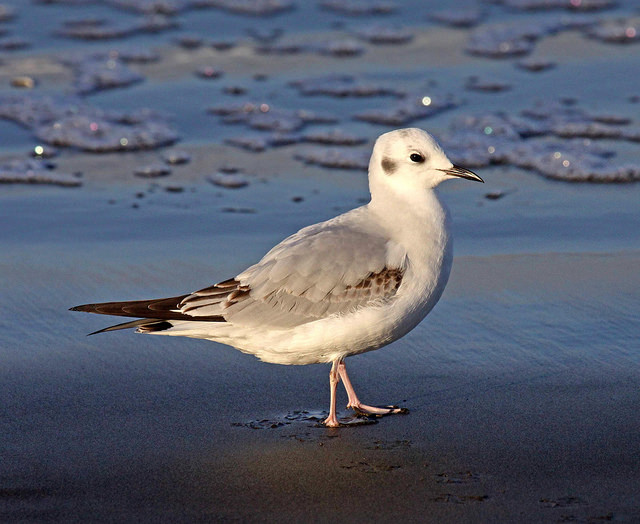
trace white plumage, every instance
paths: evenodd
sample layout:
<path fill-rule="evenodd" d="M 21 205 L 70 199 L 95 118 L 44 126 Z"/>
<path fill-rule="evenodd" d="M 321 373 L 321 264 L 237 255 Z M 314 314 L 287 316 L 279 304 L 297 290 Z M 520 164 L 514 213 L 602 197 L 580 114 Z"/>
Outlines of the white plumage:
<path fill-rule="evenodd" d="M 287 364 L 331 363 L 331 410 L 325 422 L 328 426 L 339 426 L 335 406 L 335 389 L 341 377 L 349 394 L 349 406 L 359 411 L 381 415 L 400 412 L 396 407 L 377 408 L 360 404 L 347 376 L 344 359 L 348 356 L 379 348 L 399 338 L 415 327 L 431 310 L 442 294 L 451 269 L 452 249 L 448 214 L 434 189 L 444 179 L 456 177 L 482 181 L 476 174 L 453 165 L 428 133 L 415 128 L 398 130 L 382 135 L 375 144 L 369 167 L 371 202 L 328 221 L 304 228 L 275 246 L 257 263 L 231 279 L 188 295 L 157 300 L 92 304 L 72 308 L 81 311 L 145 318 L 106 329 L 137 327 L 138 332 L 202 338 L 228 344 L 268 362 Z"/>

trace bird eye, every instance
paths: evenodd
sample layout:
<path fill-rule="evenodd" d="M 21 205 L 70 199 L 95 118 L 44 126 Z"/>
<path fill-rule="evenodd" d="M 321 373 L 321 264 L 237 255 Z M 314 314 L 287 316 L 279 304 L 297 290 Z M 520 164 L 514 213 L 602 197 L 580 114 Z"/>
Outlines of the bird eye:
<path fill-rule="evenodd" d="M 416 153 L 412 153 L 410 156 L 410 160 L 413 162 L 417 163 L 421 163 L 424 162 L 425 158 L 420 154 Z"/>

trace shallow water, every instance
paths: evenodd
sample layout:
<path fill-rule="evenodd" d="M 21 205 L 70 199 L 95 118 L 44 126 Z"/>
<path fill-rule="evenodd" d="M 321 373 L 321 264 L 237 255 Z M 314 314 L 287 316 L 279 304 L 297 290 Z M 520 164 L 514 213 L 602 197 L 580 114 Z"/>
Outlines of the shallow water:
<path fill-rule="evenodd" d="M 355 521 L 433 518 L 441 522 L 520 520 L 524 511 L 531 521 L 637 519 L 639 363 L 640 185 L 575 183 L 547 180 L 532 170 L 506 165 L 477 168 L 487 184 L 447 183 L 440 191 L 453 213 L 456 259 L 448 289 L 433 313 L 408 336 L 385 349 L 349 359 L 350 373 L 362 398 L 375 404 L 400 403 L 410 414 L 336 432 L 314 426 L 328 404 L 326 366 L 276 367 L 212 342 L 113 333 L 86 338 L 85 334 L 108 325 L 110 319 L 67 312 L 76 303 L 172 295 L 234 276 L 281 239 L 301 227 L 367 202 L 366 176 L 362 170 L 325 169 L 296 160 L 299 151 L 323 151 L 303 136 L 338 129 L 366 143 L 341 147 L 349 154 L 366 156 L 376 135 L 390 128 L 353 119 L 358 113 L 392 107 L 397 96 L 305 96 L 290 82 L 336 74 L 352 75 L 355 81 L 420 96 L 451 94 L 460 105 L 411 123 L 446 137 L 458 117 L 503 112 L 512 117 L 542 101 L 575 98 L 585 112 L 631 118 L 624 130 L 638 128 L 638 44 L 606 44 L 571 30 L 539 38 L 530 57 L 554 61 L 556 67 L 535 74 L 515 67 L 519 58 L 483 59 L 465 52 L 472 29 L 450 29 L 428 19 L 440 2 L 393 2 L 398 8 L 389 15 L 347 16 L 320 9 L 315 2 L 297 2 L 294 10 L 268 17 L 241 16 L 216 9 L 186 9 L 177 18 L 179 29 L 95 42 L 60 37 L 55 32 L 72 19 L 103 18 L 119 24 L 134 23 L 140 15 L 108 5 L 51 5 L 4 0 L 18 15 L 1 26 L 33 43 L 28 49 L 0 54 L 0 99 L 11 96 L 69 95 L 75 91 L 73 73 L 57 61 L 57 54 L 106 52 L 113 48 L 156 49 L 159 61 L 126 65 L 145 79 L 128 87 L 90 92 L 80 100 L 94 111 L 133 113 L 146 106 L 166 119 L 190 161 L 178 165 L 166 160 L 167 148 L 93 154 L 62 146 L 50 174 L 72 174 L 82 187 L 0 184 L 0 442 L 0 521 L 136 520 L 329 520 L 342 513 L 335 500 L 348 504 Z M 285 139 L 253 128 L 250 121 L 230 125 L 208 108 L 249 103 L 270 105 L 288 125 L 289 112 L 302 109 L 339 118 L 337 124 L 308 124 Z M 317 49 L 375 23 L 409 27 L 414 39 L 405 45 L 374 45 L 358 40 L 365 53 L 351 58 L 326 56 Z M 26 160 L 40 143 L 31 130 L 0 119 L 1 158 Z M 535 23 L 583 13 L 511 10 L 484 2 L 480 25 Z M 639 165 L 640 142 L 608 139 L 591 142 L 616 154 L 607 161 Z M 274 36 L 274 43 L 302 42 L 307 50 L 301 55 L 256 55 L 252 49 Z M 224 143 L 235 137 L 269 138 L 265 152 L 256 154 Z M 510 90 L 494 93 L 464 89 L 471 77 L 511 84 Z M 236 189 L 215 186 L 209 179 L 236 169 L 247 185 Z M 613 9 L 587 13 L 592 19 L 638 15 L 630 0 Z M 171 175 L 150 179 L 135 176 L 136 171 L 170 162 Z M 200 49 L 182 49 L 174 40 L 186 34 L 206 39 Z M 33 90 L 8 87 L 19 73 L 37 79 Z M 238 45 L 224 52 L 213 52 L 207 40 L 231 41 Z M 204 80 L 195 73 L 204 66 L 220 68 L 222 76 Z"/>

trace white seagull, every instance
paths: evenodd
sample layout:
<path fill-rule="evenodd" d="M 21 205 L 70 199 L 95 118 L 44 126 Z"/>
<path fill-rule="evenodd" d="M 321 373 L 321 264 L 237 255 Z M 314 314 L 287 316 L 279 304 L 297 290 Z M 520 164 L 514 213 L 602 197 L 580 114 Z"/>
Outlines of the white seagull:
<path fill-rule="evenodd" d="M 348 377 L 344 361 L 346 357 L 380 348 L 404 336 L 428 314 L 442 295 L 452 264 L 452 243 L 449 215 L 434 189 L 445 179 L 460 178 L 483 182 L 475 173 L 452 164 L 431 135 L 417 127 L 384 133 L 375 142 L 369 166 L 370 202 L 327 221 L 303 228 L 274 247 L 257 263 L 233 278 L 185 295 L 160 299 L 80 305 L 71 310 L 111 315 L 143 318 L 103 329 L 98 332 L 136 327 L 136 332 L 201 338 L 227 344 L 267 362 L 290 365 L 330 363 L 330 411 L 323 424 L 332 428 L 340 425 L 336 412 L 336 388 L 341 378 L 348 395 L 348 407 L 362 413 L 382 416 L 407 411 L 395 406 L 375 407 L 360 403 Z"/>

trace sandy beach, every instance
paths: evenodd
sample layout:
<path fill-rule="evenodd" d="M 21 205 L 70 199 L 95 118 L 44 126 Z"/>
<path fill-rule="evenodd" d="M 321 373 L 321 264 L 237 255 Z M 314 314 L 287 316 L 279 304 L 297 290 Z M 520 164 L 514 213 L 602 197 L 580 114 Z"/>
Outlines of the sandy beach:
<path fill-rule="evenodd" d="M 162 288 L 159 273 L 176 282 L 182 274 L 171 260 L 157 261 L 146 269 L 135 263 L 116 272 L 101 264 L 78 264 L 78 252 L 50 267 L 29 267 L 14 278 L 16 311 L 3 320 L 6 346 L 2 382 L 4 442 L 3 479 L 3 518 L 17 521 L 72 520 L 219 521 L 329 520 L 348 512 L 350 520 L 476 522 L 635 521 L 639 516 L 637 502 L 638 355 L 633 350 L 638 293 L 638 253 L 475 256 L 457 258 L 451 285 L 441 307 L 410 335 L 385 350 L 351 359 L 352 375 L 363 395 L 375 402 L 398 402 L 410 409 L 410 414 L 382 419 L 377 424 L 331 430 L 316 424 L 326 406 L 326 367 L 287 367 L 264 364 L 244 354 L 196 340 L 177 344 L 170 340 L 124 334 L 86 339 L 75 333 L 104 325 L 98 320 L 66 319 L 63 306 L 77 293 L 107 288 L 116 296 L 147 286 Z M 28 282 L 45 280 L 47 274 L 51 282 L 47 290 L 30 288 Z M 190 259 L 187 272 L 198 274 L 207 268 Z M 27 307 L 34 303 L 46 304 L 45 314 Z"/>
<path fill-rule="evenodd" d="M 546 130 L 538 141 L 582 148 L 632 174 L 640 152 L 631 132 L 637 127 L 637 44 L 606 44 L 575 29 L 542 34 L 529 57 L 554 61 L 550 71 L 530 73 L 513 66 L 520 57 L 480 58 L 467 50 L 473 30 L 434 25 L 423 10 L 411 26 L 413 39 L 401 45 L 378 45 L 356 39 L 364 51 L 352 58 L 327 54 L 326 43 L 354 37 L 352 30 L 388 20 L 399 25 L 419 3 L 405 2 L 392 14 L 349 18 L 305 5 L 271 17 L 253 18 L 211 10 L 183 10 L 178 30 L 130 36 L 114 43 L 157 52 L 159 60 L 127 64 L 142 79 L 128 86 L 76 95 L 78 73 L 57 59 L 69 51 L 106 53 L 111 42 L 70 41 L 36 31 L 20 2 L 3 2 L 17 11 L 5 27 L 35 39 L 32 47 L 0 56 L 0 111 L 7 111 L 7 96 L 78 96 L 70 113 L 102 118 L 100 111 L 157 110 L 179 137 L 171 146 L 92 153 L 78 145 L 58 146 L 43 174 L 65 174 L 79 186 L 5 183 L 0 188 L 0 522 L 356 522 L 640 522 L 640 324 L 640 186 L 636 183 L 574 183 L 554 180 L 509 161 L 474 167 L 487 184 L 446 183 L 439 191 L 453 213 L 456 258 L 448 287 L 436 308 L 414 331 L 384 349 L 350 358 L 349 372 L 362 400 L 377 405 L 395 403 L 410 412 L 334 429 L 319 425 L 328 408 L 328 365 L 286 366 L 266 364 L 226 346 L 204 341 L 114 333 L 85 337 L 113 319 L 68 312 L 69 307 L 85 302 L 150 298 L 183 293 L 232 277 L 262 256 L 275 243 L 304 226 L 328 218 L 368 201 L 366 172 L 361 169 L 331 169 L 299 160 L 299 153 L 321 151 L 307 139 L 276 145 L 271 133 L 242 122 L 231 124 L 207 109 L 262 102 L 283 111 L 282 123 L 290 124 L 297 109 L 336 117 L 337 123 L 306 123 L 288 136 L 336 129 L 364 140 L 358 146 L 338 146 L 351 155 L 367 155 L 378 133 L 413 124 L 452 140 L 455 119 L 490 111 L 497 130 L 498 114 L 521 115 L 539 98 L 545 101 L 575 98 L 572 124 L 595 112 L 608 138 L 563 137 Z M 330 74 L 353 75 L 364 85 L 432 95 L 431 84 L 456 96 L 451 108 L 395 126 L 356 119 L 359 113 L 393 106 L 403 96 L 304 96 L 290 82 Z M 4 116 L 0 121 L 0 176 L 7 178 L 13 161 L 25 162 L 37 146 L 48 146 L 46 124 Z M 63 21 L 94 16 L 125 23 L 139 16 L 112 6 L 33 5 L 32 17 L 65 28 Z M 540 22 L 549 12 L 519 13 L 493 6 L 477 24 Z M 213 36 L 238 41 L 225 52 L 206 44 L 192 49 L 174 43 L 181 36 Z M 256 52 L 281 25 L 287 29 L 276 42 L 309 46 L 302 54 Z M 463 86 L 471 76 L 507 81 L 510 89 L 478 91 Z M 246 185 L 235 190 L 210 181 L 232 167 Z M 629 1 L 593 17 L 637 16 Z M 202 79 L 193 73 L 209 65 L 225 72 L 219 79 Z M 236 137 L 257 139 L 263 152 L 232 145 Z M 18 75 L 37 79 L 33 90 L 10 87 Z M 149 178 L 141 168 L 168 165 L 171 173 Z M 175 165 L 165 160 L 172 150 L 185 154 L 189 161 Z M 587 164 L 593 157 L 566 157 Z M 613 136 L 616 124 L 628 134 Z M 345 408 L 340 417 L 356 422 Z"/>

